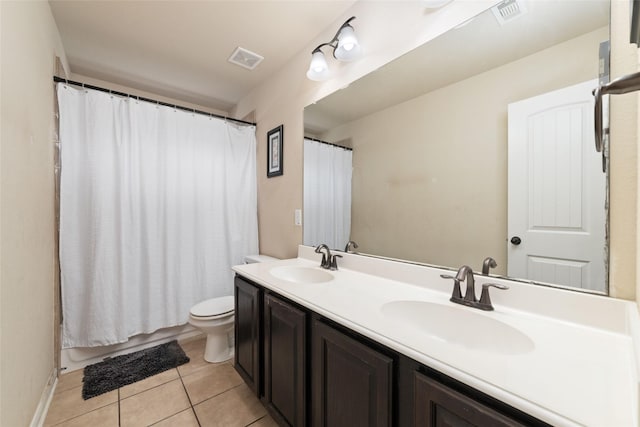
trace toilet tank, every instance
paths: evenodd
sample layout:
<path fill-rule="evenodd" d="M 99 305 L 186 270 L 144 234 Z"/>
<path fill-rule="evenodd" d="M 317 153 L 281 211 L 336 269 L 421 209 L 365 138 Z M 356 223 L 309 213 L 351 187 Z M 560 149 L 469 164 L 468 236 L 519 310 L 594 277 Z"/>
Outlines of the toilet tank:
<path fill-rule="evenodd" d="M 267 255 L 263 255 L 259 254 L 260 255 L 249 255 L 245 256 L 245 263 L 247 264 L 264 262 L 275 261 L 279 259 Z"/>

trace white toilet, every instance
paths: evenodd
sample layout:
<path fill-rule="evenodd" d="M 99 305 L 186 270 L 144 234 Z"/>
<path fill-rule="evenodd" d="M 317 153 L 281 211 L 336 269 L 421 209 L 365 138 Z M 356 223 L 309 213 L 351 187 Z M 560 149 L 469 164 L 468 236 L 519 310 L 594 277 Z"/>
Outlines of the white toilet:
<path fill-rule="evenodd" d="M 189 322 L 192 326 L 196 327 L 207 335 L 206 345 L 204 357 L 206 361 L 214 363 L 229 360 L 234 354 L 234 296 L 224 296 L 206 300 L 199 303 L 192 307 L 190 311 Z M 251 255 L 244 258 L 246 263 L 253 263 L 277 260 L 275 258 L 264 255 Z"/>
<path fill-rule="evenodd" d="M 193 326 L 198 328 L 207 335 L 205 352 L 204 357 L 206 361 L 215 363 L 225 361 L 233 356 L 234 303 L 233 295 L 209 299 L 201 302 L 192 307 L 190 311 L 189 322 Z"/>

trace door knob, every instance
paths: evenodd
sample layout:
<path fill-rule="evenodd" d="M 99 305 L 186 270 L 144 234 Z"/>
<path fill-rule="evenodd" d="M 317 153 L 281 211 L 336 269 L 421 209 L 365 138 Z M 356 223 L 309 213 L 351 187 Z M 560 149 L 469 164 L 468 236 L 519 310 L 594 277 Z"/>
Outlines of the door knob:
<path fill-rule="evenodd" d="M 519 236 L 515 236 L 511 238 L 510 241 L 513 245 L 519 245 L 522 241 Z"/>

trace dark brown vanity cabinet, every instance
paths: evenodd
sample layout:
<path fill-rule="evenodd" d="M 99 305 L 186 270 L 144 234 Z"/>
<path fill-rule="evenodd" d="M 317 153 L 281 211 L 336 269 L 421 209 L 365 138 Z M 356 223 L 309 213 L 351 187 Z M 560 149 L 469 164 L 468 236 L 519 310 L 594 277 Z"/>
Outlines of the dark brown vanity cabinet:
<path fill-rule="evenodd" d="M 306 349 L 306 337 L 307 313 L 271 294 L 264 295 L 264 402 L 277 414 L 280 424 L 295 426 L 306 426 L 306 362 L 307 358 Z"/>
<path fill-rule="evenodd" d="M 235 295 L 235 369 L 258 397 L 261 392 L 261 347 L 262 343 L 261 332 L 261 318 L 262 290 L 237 276 L 234 281 Z"/>
<path fill-rule="evenodd" d="M 419 372 L 414 372 L 414 425 L 429 427 L 468 427 L 477 426 L 512 427 L 525 425 L 506 416 L 472 398 L 453 389 Z"/>
<path fill-rule="evenodd" d="M 312 408 L 313 426 L 318 427 L 357 427 L 392 426 L 393 359 L 377 351 L 318 320 L 314 319 L 312 329 L 313 342 L 312 351 Z"/>
<path fill-rule="evenodd" d="M 254 283 L 237 276 L 235 280 L 235 368 L 245 381 L 268 408 L 274 419 L 280 426 L 351 427 L 398 426 L 402 427 L 535 426 L 548 426 L 542 422 L 504 403 L 352 331 Z"/>

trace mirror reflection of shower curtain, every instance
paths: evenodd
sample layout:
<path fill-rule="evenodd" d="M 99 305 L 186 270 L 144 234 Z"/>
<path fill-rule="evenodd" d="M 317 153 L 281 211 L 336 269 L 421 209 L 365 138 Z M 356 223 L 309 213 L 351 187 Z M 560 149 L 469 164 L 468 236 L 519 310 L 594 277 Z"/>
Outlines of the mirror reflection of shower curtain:
<path fill-rule="evenodd" d="M 304 139 L 304 159 L 303 244 L 314 246 L 324 243 L 333 249 L 343 250 L 350 237 L 351 217 L 352 152 L 353 151 L 312 140 Z"/>
<path fill-rule="evenodd" d="M 63 348 L 99 346 L 124 342 L 131 336 L 186 323 L 193 304 L 208 298 L 233 294 L 233 265 L 242 263 L 244 255 L 258 252 L 255 126 L 235 126 L 223 120 L 94 91 L 59 84 L 61 181 L 60 194 L 60 253 L 63 315 Z"/>

